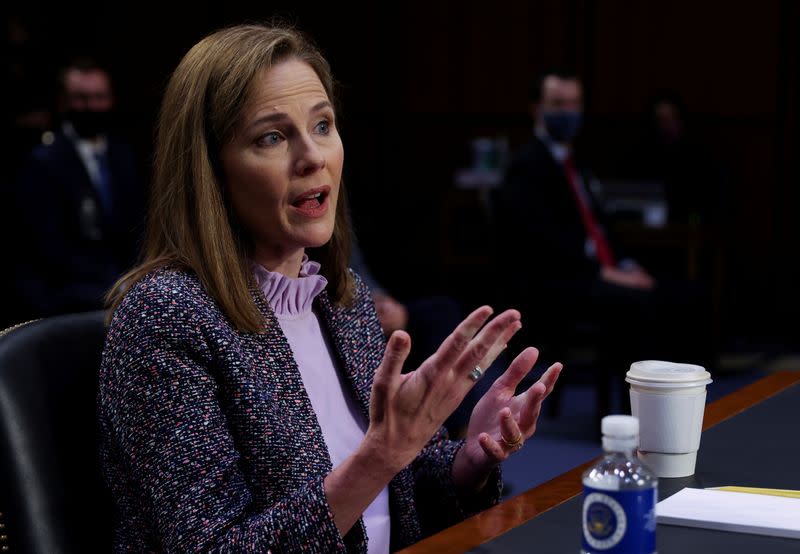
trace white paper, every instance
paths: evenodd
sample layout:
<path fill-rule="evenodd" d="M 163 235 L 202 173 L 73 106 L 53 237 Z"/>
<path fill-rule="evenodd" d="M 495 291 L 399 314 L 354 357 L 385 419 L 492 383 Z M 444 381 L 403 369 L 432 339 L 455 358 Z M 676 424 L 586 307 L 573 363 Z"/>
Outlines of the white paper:
<path fill-rule="evenodd" d="M 685 488 L 656 505 L 657 523 L 781 537 L 800 539 L 800 499 L 766 495 L 702 489 Z"/>

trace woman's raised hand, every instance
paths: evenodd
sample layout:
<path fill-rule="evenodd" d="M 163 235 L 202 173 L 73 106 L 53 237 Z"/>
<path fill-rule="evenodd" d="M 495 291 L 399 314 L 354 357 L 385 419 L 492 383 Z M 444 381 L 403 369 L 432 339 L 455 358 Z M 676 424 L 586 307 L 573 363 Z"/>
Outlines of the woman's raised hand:
<path fill-rule="evenodd" d="M 516 388 L 538 359 L 538 349 L 529 347 L 517 356 L 503 375 L 498 378 L 478 402 L 472 412 L 468 427 L 466 444 L 457 454 L 453 470 L 453 481 L 460 487 L 477 489 L 481 487 L 492 468 L 520 449 L 525 441 L 534 434 L 542 402 L 552 392 L 562 368 L 560 363 L 552 364 L 538 381 L 521 394 L 515 395 Z"/>
<path fill-rule="evenodd" d="M 395 473 L 410 463 L 460 403 L 475 383 L 470 376 L 477 366 L 484 369 L 490 365 L 521 326 L 519 311 L 508 310 L 489 320 L 493 310 L 485 305 L 471 313 L 445 340 L 436 352 L 414 371 L 403 375 L 402 368 L 410 350 L 410 337 L 403 331 L 395 331 L 389 339 L 383 359 L 375 374 L 370 405 L 370 423 L 366 438 L 374 455 Z"/>

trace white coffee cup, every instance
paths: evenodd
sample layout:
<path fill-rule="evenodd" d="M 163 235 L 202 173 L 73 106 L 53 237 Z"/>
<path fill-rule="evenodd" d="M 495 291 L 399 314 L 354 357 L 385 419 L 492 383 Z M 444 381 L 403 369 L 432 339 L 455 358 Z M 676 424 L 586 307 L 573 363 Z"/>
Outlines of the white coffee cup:
<path fill-rule="evenodd" d="M 640 421 L 639 458 L 660 477 L 684 477 L 694 474 L 697 454 L 700 442 L 706 395 L 706 386 L 712 382 L 709 372 L 699 365 L 656 360 L 645 360 L 632 363 L 625 379 L 630 385 L 630 395 L 632 414 Z"/>

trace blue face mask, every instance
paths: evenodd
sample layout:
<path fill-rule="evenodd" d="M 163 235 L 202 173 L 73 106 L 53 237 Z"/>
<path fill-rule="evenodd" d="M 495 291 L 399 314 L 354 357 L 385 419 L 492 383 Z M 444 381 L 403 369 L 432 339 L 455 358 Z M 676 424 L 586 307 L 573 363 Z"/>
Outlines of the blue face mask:
<path fill-rule="evenodd" d="M 545 111 L 543 114 L 544 124 L 548 134 L 554 141 L 564 143 L 571 142 L 577 135 L 580 129 L 582 121 L 582 111 L 561 111 L 549 112 Z"/>

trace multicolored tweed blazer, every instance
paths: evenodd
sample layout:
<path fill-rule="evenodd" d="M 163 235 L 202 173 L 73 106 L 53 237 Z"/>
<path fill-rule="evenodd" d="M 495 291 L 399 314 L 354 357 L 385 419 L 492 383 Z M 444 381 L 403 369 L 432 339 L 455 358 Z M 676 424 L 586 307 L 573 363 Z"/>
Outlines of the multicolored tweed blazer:
<path fill-rule="evenodd" d="M 120 513 L 120 521 L 115 534 L 115 550 L 122 552 L 367 552 L 364 522 L 360 521 L 342 538 L 336 527 L 323 488 L 323 478 L 333 469 L 323 436 L 288 343 L 260 290 L 251 291 L 268 324 L 266 333 L 243 333 L 235 330 L 192 272 L 161 268 L 134 285 L 116 311 L 108 333 L 101 370 L 98 402 L 102 464 Z M 498 501 L 500 488 L 499 469 L 479 498 L 457 498 L 450 476 L 453 459 L 462 442 L 449 440 L 442 428 L 414 461 L 390 482 L 391 540 L 395 551 Z M 356 300 L 350 309 L 333 306 L 324 290 L 315 301 L 320 320 L 329 335 L 352 392 L 367 418 L 373 373 L 381 359 L 385 343 L 367 286 L 356 275 Z"/>

